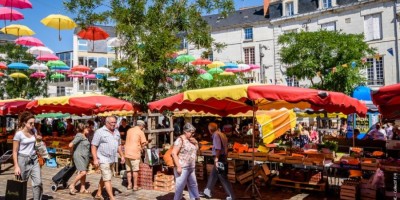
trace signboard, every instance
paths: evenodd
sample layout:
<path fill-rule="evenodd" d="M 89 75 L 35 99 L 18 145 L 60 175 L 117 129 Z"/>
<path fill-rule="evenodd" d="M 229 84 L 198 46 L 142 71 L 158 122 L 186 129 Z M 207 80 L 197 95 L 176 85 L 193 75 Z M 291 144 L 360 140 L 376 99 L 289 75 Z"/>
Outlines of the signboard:
<path fill-rule="evenodd" d="M 369 120 L 369 116 L 368 114 L 365 118 L 361 117 L 356 117 L 356 121 L 355 128 L 359 129 L 360 133 L 367 133 L 369 129 L 370 125 Z"/>

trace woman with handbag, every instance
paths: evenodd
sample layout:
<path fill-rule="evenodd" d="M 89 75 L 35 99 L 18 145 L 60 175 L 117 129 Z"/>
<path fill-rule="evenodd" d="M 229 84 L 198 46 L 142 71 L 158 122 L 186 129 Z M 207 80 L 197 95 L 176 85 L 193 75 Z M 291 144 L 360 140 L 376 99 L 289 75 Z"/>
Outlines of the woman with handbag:
<path fill-rule="evenodd" d="M 92 193 L 85 188 L 87 169 L 88 169 L 90 152 L 90 143 L 87 137 L 88 137 L 89 133 L 89 125 L 84 125 L 83 123 L 79 123 L 76 129 L 77 134 L 75 136 L 73 140 L 69 145 L 70 148 L 73 148 L 73 161 L 78 173 L 75 178 L 72 182 L 69 187 L 70 193 L 71 195 L 75 195 L 78 191 L 75 188 L 76 183 L 80 180 L 80 188 L 79 193 L 85 194 L 89 194 Z"/>
<path fill-rule="evenodd" d="M 175 186 L 175 191 L 174 200 L 181 200 L 182 198 L 183 191 L 187 184 L 190 197 L 190 199 L 200 199 L 199 195 L 198 186 L 195 173 L 195 164 L 197 156 L 198 147 L 198 143 L 193 136 L 196 130 L 194 126 L 190 123 L 186 123 L 183 128 L 183 134 L 174 142 L 174 146 L 171 154 L 175 164 L 174 173 L 176 181 Z"/>
<path fill-rule="evenodd" d="M 43 189 L 41 177 L 41 172 L 37 154 L 35 147 L 36 140 L 41 140 L 41 135 L 35 135 L 34 128 L 35 119 L 33 115 L 29 112 L 25 111 L 19 115 L 18 122 L 18 130 L 14 136 L 13 141 L 13 154 L 14 168 L 14 172 L 16 176 L 21 176 L 22 180 L 26 180 L 30 177 L 32 181 L 33 195 L 34 200 L 42 200 Z"/>

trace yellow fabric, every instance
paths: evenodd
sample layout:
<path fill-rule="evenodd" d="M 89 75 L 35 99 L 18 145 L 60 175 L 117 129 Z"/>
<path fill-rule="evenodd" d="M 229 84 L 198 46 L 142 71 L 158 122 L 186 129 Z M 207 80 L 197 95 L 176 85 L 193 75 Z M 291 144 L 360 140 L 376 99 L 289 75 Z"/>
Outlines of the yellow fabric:
<path fill-rule="evenodd" d="M 46 98 L 42 98 L 38 100 L 38 104 L 39 106 L 48 105 L 65 105 L 69 103 L 69 99 L 71 98 L 78 97 L 85 97 L 96 96 L 103 96 L 105 95 L 93 94 L 86 94 L 82 95 L 78 95 L 68 96 L 52 97 Z"/>
<path fill-rule="evenodd" d="M 111 116 L 132 116 L 134 113 L 134 111 L 127 111 L 123 110 L 125 111 L 114 111 L 106 112 L 98 114 L 98 116 L 104 117 Z"/>
<path fill-rule="evenodd" d="M 296 114 L 291 110 L 283 109 L 279 109 L 281 110 L 276 110 L 268 111 L 267 114 L 263 115 L 256 115 L 257 121 L 261 126 L 262 134 L 262 136 L 264 144 L 269 144 L 282 135 L 287 131 L 295 127 L 296 123 Z"/>
<path fill-rule="evenodd" d="M 10 77 L 19 79 L 23 78 L 21 79 L 28 79 L 28 78 L 25 74 L 21 73 L 13 73 L 9 75 Z"/>
<path fill-rule="evenodd" d="M 212 62 L 212 63 L 207 65 L 208 68 L 213 68 L 225 66 L 225 63 L 224 63 L 220 61 L 216 61 Z"/>
<path fill-rule="evenodd" d="M 3 103 L 17 101 L 30 101 L 25 99 L 19 98 L 14 98 L 16 99 L 12 99 L 0 100 L 0 103 Z"/>
<path fill-rule="evenodd" d="M 265 99 L 261 99 L 256 101 L 256 104 L 260 110 L 268 110 L 284 108 L 291 109 L 297 108 L 302 109 L 310 108 L 311 106 L 310 104 L 306 102 L 292 103 L 287 103 L 287 102 L 282 100 L 274 101 L 269 101 Z"/>
<path fill-rule="evenodd" d="M 247 84 L 243 85 L 237 85 L 221 87 L 208 88 L 202 89 L 192 90 L 184 92 L 184 100 L 194 101 L 197 99 L 207 100 L 211 98 L 219 99 L 219 100 L 228 98 L 234 100 L 238 100 L 242 98 L 247 98 L 247 92 L 248 86 L 251 84 Z"/>
<path fill-rule="evenodd" d="M 75 28 L 77 26 L 75 22 L 70 18 L 67 16 L 56 14 L 52 14 L 42 19 L 41 22 L 43 24 L 46 26 L 59 30 L 67 30 Z"/>
<path fill-rule="evenodd" d="M 322 113 L 313 114 L 301 113 L 296 113 L 297 117 L 308 117 L 312 118 L 319 117 L 324 117 L 324 114 Z M 327 116 L 329 118 L 347 118 L 347 115 L 346 115 L 342 113 L 328 113 Z"/>
<path fill-rule="evenodd" d="M 229 76 L 236 75 L 232 72 L 225 72 L 225 71 L 219 74 L 220 75 L 225 76 Z"/>
<path fill-rule="evenodd" d="M 14 24 L 7 26 L 1 29 L 0 31 L 4 33 L 13 35 L 18 36 L 30 36 L 35 34 L 36 33 L 29 28 L 29 27 L 22 25 L 17 24 Z"/>
<path fill-rule="evenodd" d="M 271 149 L 262 145 L 258 145 L 260 146 L 256 149 L 260 152 L 267 153 L 270 151 L 270 150 Z"/>

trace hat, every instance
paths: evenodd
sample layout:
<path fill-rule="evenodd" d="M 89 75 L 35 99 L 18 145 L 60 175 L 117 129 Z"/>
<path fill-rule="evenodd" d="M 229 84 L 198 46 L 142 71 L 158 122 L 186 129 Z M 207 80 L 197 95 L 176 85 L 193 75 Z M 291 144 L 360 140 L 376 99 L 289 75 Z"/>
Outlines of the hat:
<path fill-rule="evenodd" d="M 190 123 L 186 123 L 183 127 L 183 131 L 186 132 L 195 132 L 196 128 Z"/>
<path fill-rule="evenodd" d="M 143 125 L 144 127 L 145 123 L 143 120 L 142 120 L 137 120 L 136 125 Z"/>

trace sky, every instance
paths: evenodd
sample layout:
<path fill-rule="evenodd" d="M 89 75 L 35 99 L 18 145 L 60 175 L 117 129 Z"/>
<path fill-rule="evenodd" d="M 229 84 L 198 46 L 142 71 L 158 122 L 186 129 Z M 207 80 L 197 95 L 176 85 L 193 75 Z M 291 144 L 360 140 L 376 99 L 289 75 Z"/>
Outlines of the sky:
<path fill-rule="evenodd" d="M 20 24 L 30 27 L 36 34 L 32 36 L 40 39 L 44 44 L 55 52 L 69 51 L 72 50 L 72 44 L 73 30 L 62 30 L 61 33 L 62 40 L 60 42 L 58 39 L 58 30 L 47 27 L 43 25 L 40 21 L 47 16 L 51 14 L 59 14 L 66 15 L 72 18 L 75 16 L 64 9 L 62 2 L 62 0 L 31 0 L 33 8 L 31 9 L 16 9 L 23 14 L 25 19 L 17 21 L 12 21 L 11 24 Z M 263 0 L 235 0 L 235 5 L 236 9 L 251 6 L 258 6 L 263 4 Z M 7 25 L 9 25 L 11 21 L 7 21 Z M 0 24 L 5 24 L 2 21 Z"/>

